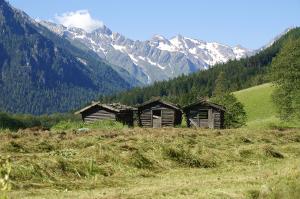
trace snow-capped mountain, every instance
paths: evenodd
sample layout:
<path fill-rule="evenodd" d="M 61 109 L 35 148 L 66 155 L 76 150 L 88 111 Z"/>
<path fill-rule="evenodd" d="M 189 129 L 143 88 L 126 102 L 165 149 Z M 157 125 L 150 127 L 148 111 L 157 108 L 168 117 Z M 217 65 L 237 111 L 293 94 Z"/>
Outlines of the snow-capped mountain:
<path fill-rule="evenodd" d="M 284 35 L 286 34 L 291 30 L 295 28 L 296 28 L 296 26 L 292 26 L 288 28 L 287 28 L 282 32 L 276 36 L 270 41 L 265 45 L 258 49 L 257 52 L 261 51 L 271 46 L 279 39 Z"/>
<path fill-rule="evenodd" d="M 54 23 L 43 21 L 38 22 L 57 34 L 68 39 L 77 46 L 85 47 L 95 52 L 110 63 L 126 70 L 139 81 L 145 84 L 149 84 L 154 82 L 176 77 L 182 74 L 188 74 L 199 70 L 203 70 L 217 63 L 221 63 L 226 62 L 231 59 L 238 59 L 250 55 L 254 52 L 240 46 L 232 47 L 214 42 L 207 42 L 189 38 L 179 35 L 171 39 L 167 39 L 160 35 L 155 35 L 152 39 L 145 41 L 135 41 L 127 38 L 119 33 L 113 32 L 105 26 L 91 32 L 87 32 L 82 29 L 71 27 L 68 28 Z"/>

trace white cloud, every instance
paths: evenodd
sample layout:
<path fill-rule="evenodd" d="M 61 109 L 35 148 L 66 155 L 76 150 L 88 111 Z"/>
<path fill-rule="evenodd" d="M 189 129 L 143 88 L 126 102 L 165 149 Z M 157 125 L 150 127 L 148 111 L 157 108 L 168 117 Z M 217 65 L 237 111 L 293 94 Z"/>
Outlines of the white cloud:
<path fill-rule="evenodd" d="M 92 18 L 88 10 L 77 10 L 79 11 L 63 13 L 62 15 L 57 15 L 55 16 L 55 20 L 59 23 L 67 27 L 74 27 L 81 28 L 87 31 L 88 32 L 90 32 L 98 28 L 103 27 L 103 25 L 104 25 L 102 21 L 98 20 Z"/>

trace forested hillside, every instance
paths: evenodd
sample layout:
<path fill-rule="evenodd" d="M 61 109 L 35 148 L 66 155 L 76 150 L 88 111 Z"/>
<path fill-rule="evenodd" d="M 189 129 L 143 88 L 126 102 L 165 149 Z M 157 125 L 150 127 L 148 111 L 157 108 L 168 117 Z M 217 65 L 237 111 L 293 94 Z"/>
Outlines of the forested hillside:
<path fill-rule="evenodd" d="M 131 83 L 121 76 L 109 65 L 99 59 L 92 56 L 89 52 L 83 51 L 71 45 L 67 40 L 58 37 L 45 28 L 42 27 L 23 12 L 12 7 L 5 0 L 0 0 L 0 100 L 0 111 L 16 113 L 25 113 L 38 114 L 58 112 L 65 112 L 77 108 L 82 104 L 94 99 L 103 94 L 109 94 L 128 89 L 132 87 Z"/>
<path fill-rule="evenodd" d="M 168 81 L 158 82 L 151 86 L 142 88 L 136 88 L 128 92 L 124 92 L 117 95 L 102 98 L 101 100 L 106 102 L 109 101 L 119 101 L 126 104 L 136 104 L 144 102 L 154 96 L 160 96 L 166 98 L 171 101 L 183 105 L 191 102 L 200 97 L 211 96 L 215 86 L 215 82 L 220 72 L 224 73 L 226 81 L 225 86 L 229 91 L 235 91 L 264 83 L 269 82 L 268 75 L 268 71 L 273 58 L 277 56 L 277 55 L 288 40 L 294 40 L 300 37 L 300 28 L 296 28 L 291 30 L 276 41 L 269 47 L 260 51 L 254 56 L 242 59 L 238 61 L 234 60 L 228 62 L 224 64 L 219 64 L 205 71 L 201 71 L 187 76 L 182 76 Z"/>

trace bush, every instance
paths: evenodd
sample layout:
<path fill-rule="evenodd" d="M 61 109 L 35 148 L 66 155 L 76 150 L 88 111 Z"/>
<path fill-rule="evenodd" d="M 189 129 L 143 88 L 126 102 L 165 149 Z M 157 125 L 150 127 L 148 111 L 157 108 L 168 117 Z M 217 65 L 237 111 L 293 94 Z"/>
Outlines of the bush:
<path fill-rule="evenodd" d="M 243 104 L 238 101 L 238 100 L 233 94 L 229 93 L 225 93 L 225 94 L 212 98 L 211 101 L 215 103 L 219 104 L 225 107 L 226 109 L 226 111 L 224 117 L 224 124 L 225 128 L 238 128 L 246 124 L 247 117 Z"/>

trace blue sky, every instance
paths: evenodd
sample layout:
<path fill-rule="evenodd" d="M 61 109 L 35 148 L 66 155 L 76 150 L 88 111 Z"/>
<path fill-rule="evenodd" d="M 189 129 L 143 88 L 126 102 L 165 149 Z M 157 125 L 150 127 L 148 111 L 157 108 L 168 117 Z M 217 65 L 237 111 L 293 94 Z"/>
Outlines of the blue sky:
<path fill-rule="evenodd" d="M 215 41 L 230 45 L 235 45 L 240 44 L 245 47 L 255 49 L 264 45 L 287 28 L 293 26 L 300 26 L 300 0 L 228 0 L 224 1 L 218 0 L 46 0 L 45 0 L 8 0 L 13 6 L 23 10 L 33 18 L 37 18 L 57 21 L 65 13 L 83 10 L 93 18 L 94 22 L 100 20 L 114 32 L 118 32 L 132 39 L 146 40 L 151 38 L 155 34 L 160 34 L 168 38 L 170 38 L 178 34 L 207 41 Z"/>

